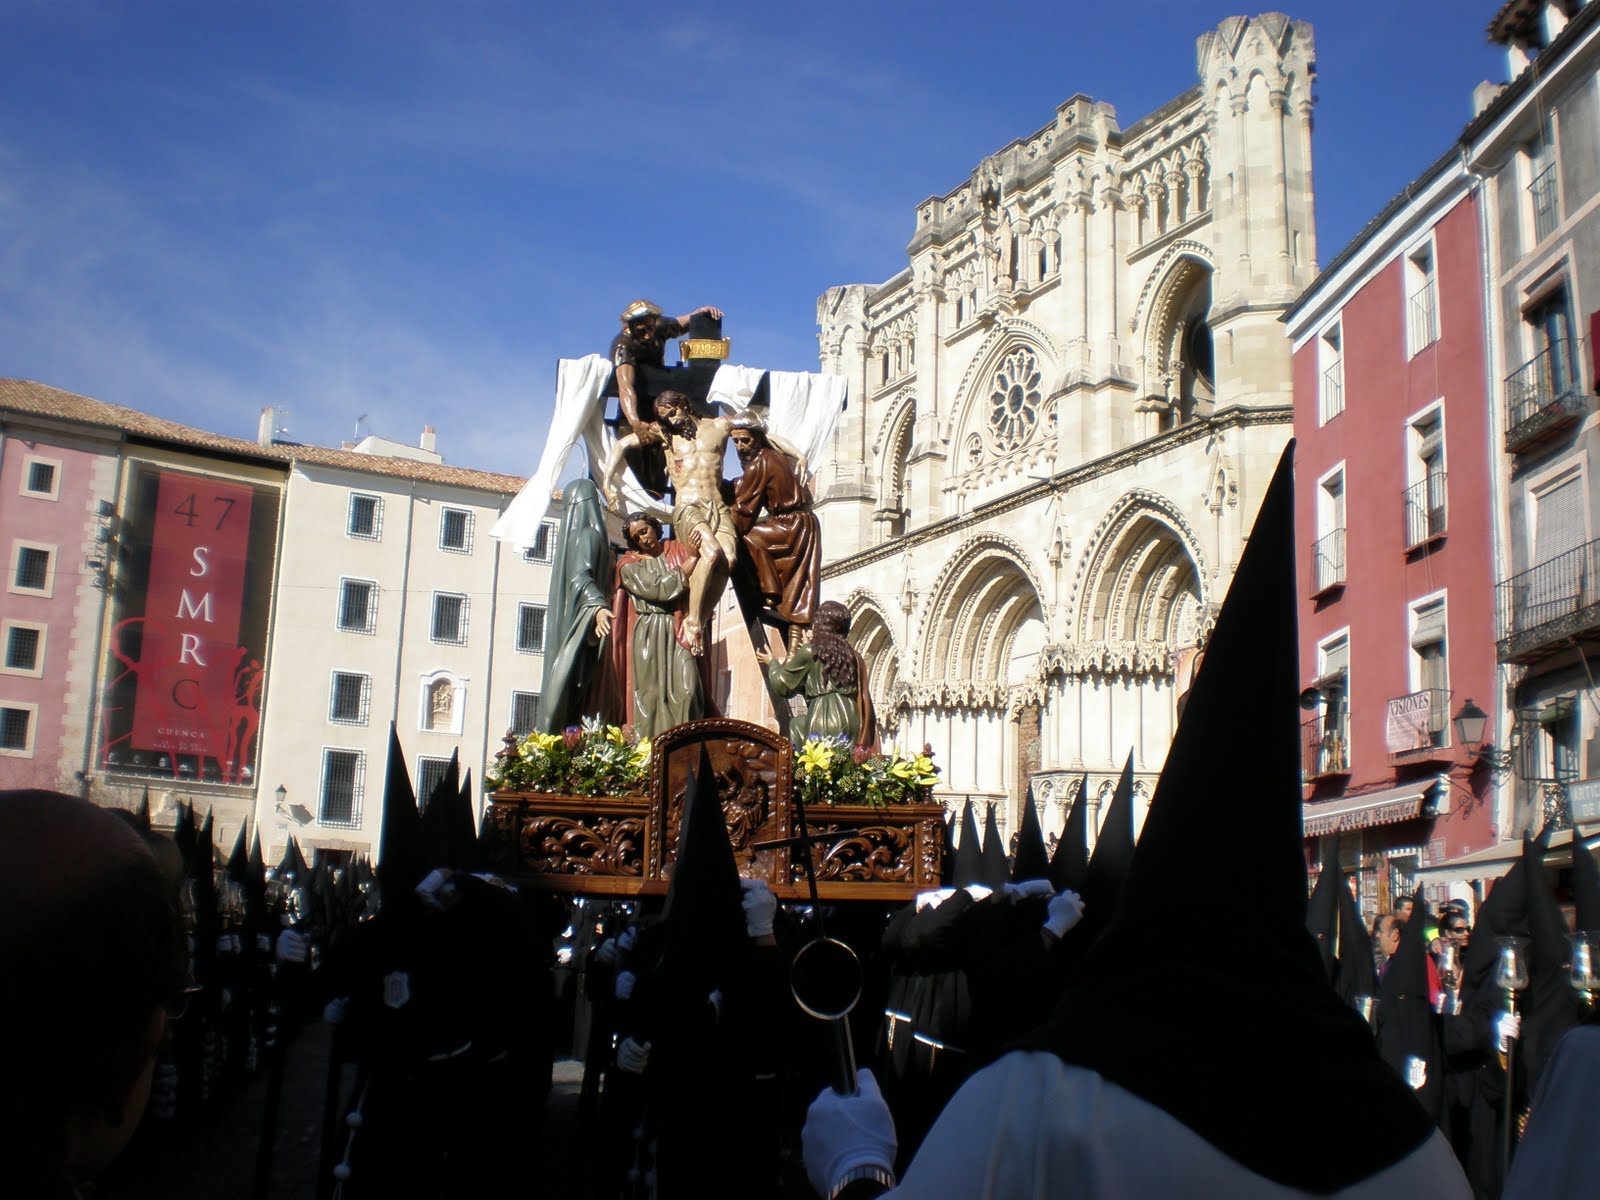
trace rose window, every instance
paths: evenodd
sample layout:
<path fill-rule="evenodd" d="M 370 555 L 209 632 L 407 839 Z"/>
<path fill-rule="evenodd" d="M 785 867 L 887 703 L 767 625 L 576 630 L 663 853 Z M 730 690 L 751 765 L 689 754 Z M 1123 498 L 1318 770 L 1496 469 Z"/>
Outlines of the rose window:
<path fill-rule="evenodd" d="M 990 427 L 997 449 L 1003 452 L 1015 449 L 1026 441 L 1036 426 L 1042 398 L 1040 388 L 1042 380 L 1034 353 L 1027 349 L 1019 349 L 1007 355 L 996 372 L 991 387 Z"/>

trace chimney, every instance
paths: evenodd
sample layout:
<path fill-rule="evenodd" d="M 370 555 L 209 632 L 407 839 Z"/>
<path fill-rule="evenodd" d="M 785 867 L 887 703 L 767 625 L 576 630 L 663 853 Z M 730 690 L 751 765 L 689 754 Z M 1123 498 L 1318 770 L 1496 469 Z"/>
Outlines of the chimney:
<path fill-rule="evenodd" d="M 261 409 L 258 427 L 257 441 L 259 445 L 268 446 L 273 444 L 275 431 L 276 417 L 275 407 L 268 405 Z"/>
<path fill-rule="evenodd" d="M 421 449 L 431 454 L 437 453 L 436 448 L 436 431 L 432 425 L 425 425 L 423 429 L 419 444 Z"/>

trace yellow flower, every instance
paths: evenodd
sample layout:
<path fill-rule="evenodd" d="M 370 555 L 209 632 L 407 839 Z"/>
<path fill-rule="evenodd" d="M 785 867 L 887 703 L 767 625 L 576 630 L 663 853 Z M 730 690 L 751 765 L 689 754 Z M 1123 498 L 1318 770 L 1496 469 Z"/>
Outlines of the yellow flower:
<path fill-rule="evenodd" d="M 633 749 L 631 758 L 634 765 L 641 766 L 649 762 L 651 751 L 651 741 L 647 736 L 639 739 Z"/>
<path fill-rule="evenodd" d="M 897 758 L 889 766 L 889 773 L 896 778 L 908 781 L 912 779 L 914 775 L 913 765 L 905 760 Z"/>
<path fill-rule="evenodd" d="M 613 725 L 609 725 L 604 728 L 604 733 L 606 741 L 615 746 L 621 746 L 625 744 L 625 740 L 621 728 Z"/>
<path fill-rule="evenodd" d="M 536 732 L 529 735 L 524 745 L 525 751 L 530 749 L 543 753 L 547 753 L 563 743 L 562 737 L 556 734 Z"/>
<path fill-rule="evenodd" d="M 833 763 L 833 749 L 831 745 L 814 739 L 807 741 L 799 755 L 799 760 L 805 774 L 809 775 L 818 769 L 826 771 L 831 768 Z"/>

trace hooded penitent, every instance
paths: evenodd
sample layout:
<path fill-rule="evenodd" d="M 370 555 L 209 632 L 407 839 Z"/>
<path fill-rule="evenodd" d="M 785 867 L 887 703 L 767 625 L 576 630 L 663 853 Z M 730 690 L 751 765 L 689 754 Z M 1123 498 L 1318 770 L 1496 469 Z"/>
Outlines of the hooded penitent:
<path fill-rule="evenodd" d="M 1385 967 L 1379 986 L 1376 1032 L 1378 1053 L 1400 1079 L 1409 1079 L 1419 1102 L 1427 1113 L 1437 1121 L 1444 1101 L 1443 1080 L 1443 1050 L 1431 1003 L 1426 938 L 1429 910 L 1421 888 L 1414 897 L 1412 917 L 1402 926 L 1399 947 Z M 1419 1073 L 1413 1061 L 1423 1064 Z"/>
<path fill-rule="evenodd" d="M 1087 826 L 1087 807 L 1088 776 L 1084 775 L 1067 817 L 1061 837 L 1050 865 L 1050 880 L 1057 891 L 1066 889 L 1081 890 L 1088 865 Z"/>
<path fill-rule="evenodd" d="M 996 890 L 1009 880 L 1010 873 L 1005 848 L 999 832 L 994 805 L 987 808 L 982 848 L 982 883 Z"/>
<path fill-rule="evenodd" d="M 1115 789 L 1084 875 L 1080 892 L 1085 905 L 1083 918 L 1064 941 L 1062 949 L 1070 961 L 1078 962 L 1117 913 L 1134 853 L 1135 839 L 1133 828 L 1133 758 L 1131 750 Z"/>
<path fill-rule="evenodd" d="M 419 797 L 423 842 L 428 865 L 434 868 L 450 868 L 455 866 L 450 844 L 451 811 L 459 794 L 460 781 L 459 750 L 453 750 L 447 765 L 428 796 Z"/>
<path fill-rule="evenodd" d="M 383 813 L 377 869 L 382 902 L 387 908 L 402 902 L 402 898 L 409 895 L 428 872 L 422 828 L 410 776 L 394 724 L 392 723 L 383 801 Z"/>
<path fill-rule="evenodd" d="M 1575 836 L 1573 846 L 1573 870 L 1572 885 L 1575 911 L 1576 929 L 1584 931 L 1600 931 L 1600 868 L 1597 864 L 1594 853 L 1584 847 L 1581 840 Z"/>
<path fill-rule="evenodd" d="M 1324 1194 L 1355 1184 L 1409 1156 L 1429 1139 L 1434 1126 L 1400 1079 L 1379 1059 L 1365 1021 L 1333 992 L 1306 925 L 1306 884 L 1301 817 L 1292 449 L 1285 452 L 1263 502 L 1174 738 L 1110 926 L 1089 952 L 1054 1018 L 1029 1041 L 1074 1067 L 1089 1070 L 1164 1112 L 1249 1171 L 1286 1186 Z M 1285 1088 L 1292 1088 L 1293 1112 L 1285 1113 Z M 1194 916 L 1198 897 L 1211 920 Z"/>
<path fill-rule="evenodd" d="M 451 856 L 451 865 L 457 869 L 475 871 L 480 869 L 474 814 L 472 771 L 468 769 L 465 773 L 459 790 L 456 795 L 447 824 L 448 840 Z"/>
<path fill-rule="evenodd" d="M 601 650 L 591 641 L 597 612 L 610 609 L 614 554 L 609 543 L 599 494 L 592 481 L 580 479 L 565 487 L 564 509 L 550 576 L 549 605 L 545 633 L 540 722 L 543 732 L 555 733 L 591 714 L 590 694 L 601 660 Z"/>
<path fill-rule="evenodd" d="M 1339 929 L 1339 911 L 1337 889 L 1342 885 L 1342 873 L 1324 857 L 1324 866 L 1312 891 L 1307 906 L 1307 926 L 1317 944 L 1320 956 L 1329 979 L 1334 979 Z"/>
<path fill-rule="evenodd" d="M 965 805 L 961 822 L 960 840 L 954 857 L 953 886 L 960 887 L 982 882 L 984 873 L 980 838 L 973 804 L 970 798 Z"/>
<path fill-rule="evenodd" d="M 1031 879 L 1043 879 L 1049 877 L 1050 865 L 1042 829 L 1035 806 L 1031 782 L 1024 802 L 1016 852 L 1011 878 L 1018 882 Z"/>
<path fill-rule="evenodd" d="M 1529 946 L 1530 984 L 1523 996 L 1522 1058 L 1529 1093 L 1536 1089 L 1543 1070 L 1557 1042 L 1579 1021 L 1580 1009 L 1577 995 L 1570 985 L 1571 946 L 1564 918 L 1556 901 L 1553 882 L 1542 864 L 1543 853 L 1524 843 L 1524 867 L 1528 882 L 1527 911 Z M 1581 842 L 1576 849 L 1582 854 Z"/>
<path fill-rule="evenodd" d="M 1341 885 L 1337 890 L 1338 914 L 1338 941 L 1333 983 L 1336 991 L 1345 1003 L 1353 1005 L 1362 997 L 1374 997 L 1378 991 L 1371 935 L 1362 918 L 1354 897 L 1340 872 Z"/>

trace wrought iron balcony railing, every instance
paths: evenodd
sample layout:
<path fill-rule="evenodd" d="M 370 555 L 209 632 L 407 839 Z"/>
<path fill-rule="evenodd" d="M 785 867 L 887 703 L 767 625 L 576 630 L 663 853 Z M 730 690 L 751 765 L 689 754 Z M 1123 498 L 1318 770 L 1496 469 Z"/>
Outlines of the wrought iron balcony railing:
<path fill-rule="evenodd" d="M 1589 410 L 1589 400 L 1576 369 L 1575 346 L 1568 338 L 1555 340 L 1547 349 L 1524 364 L 1505 380 L 1506 425 L 1505 446 L 1507 452 L 1514 453 L 1531 447 L 1582 420 Z"/>
<path fill-rule="evenodd" d="M 1408 310 L 1410 351 L 1413 355 L 1439 339 L 1437 292 L 1435 280 L 1429 279 L 1411 295 Z"/>
<path fill-rule="evenodd" d="M 1336 775 L 1348 774 L 1350 770 L 1348 751 L 1348 723 L 1344 719 L 1331 723 L 1323 716 L 1303 723 L 1303 768 L 1307 779 L 1314 780 Z"/>
<path fill-rule="evenodd" d="M 1336 361 L 1323 372 L 1321 385 L 1319 423 L 1325 424 L 1344 411 L 1344 397 L 1342 360 Z"/>
<path fill-rule="evenodd" d="M 1559 207 L 1554 162 L 1537 172 L 1528 187 L 1533 209 L 1536 244 L 1543 241 L 1552 234 L 1559 223 Z"/>
<path fill-rule="evenodd" d="M 1342 527 L 1334 530 L 1313 544 L 1311 558 L 1311 587 L 1313 596 L 1320 595 L 1345 583 L 1345 531 Z"/>
<path fill-rule="evenodd" d="M 1518 661 L 1537 656 L 1550 644 L 1600 627 L 1600 539 L 1560 555 L 1496 584 L 1496 626 L 1499 658 L 1503 661 Z"/>
<path fill-rule="evenodd" d="M 1447 528 L 1446 483 L 1446 472 L 1431 472 L 1425 479 L 1406 490 L 1403 497 L 1406 546 L 1408 550 L 1417 548 L 1443 535 Z"/>

